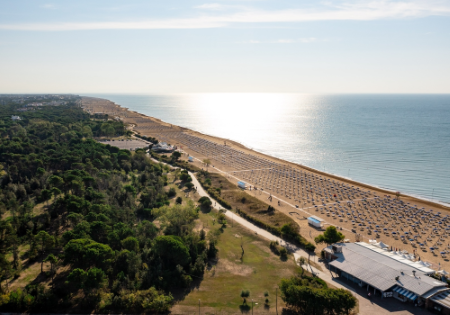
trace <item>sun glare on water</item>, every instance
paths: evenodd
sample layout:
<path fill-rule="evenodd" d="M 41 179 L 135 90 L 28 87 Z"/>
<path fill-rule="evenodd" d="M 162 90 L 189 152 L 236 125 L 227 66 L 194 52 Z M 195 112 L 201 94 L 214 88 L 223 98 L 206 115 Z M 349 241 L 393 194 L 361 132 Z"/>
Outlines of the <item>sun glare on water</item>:
<path fill-rule="evenodd" d="M 204 129 L 213 130 L 213 134 L 232 139 L 240 139 L 247 143 L 251 143 L 250 139 L 267 132 L 267 128 L 276 128 L 282 125 L 285 117 L 295 109 L 295 115 L 301 115 L 299 96 L 298 94 L 280 94 L 258 93 L 221 93 L 219 94 L 192 94 L 187 96 L 189 105 L 195 107 L 197 112 L 204 117 L 208 117 L 207 122 L 208 126 Z M 272 130 L 272 132 L 277 132 L 277 130 Z"/>

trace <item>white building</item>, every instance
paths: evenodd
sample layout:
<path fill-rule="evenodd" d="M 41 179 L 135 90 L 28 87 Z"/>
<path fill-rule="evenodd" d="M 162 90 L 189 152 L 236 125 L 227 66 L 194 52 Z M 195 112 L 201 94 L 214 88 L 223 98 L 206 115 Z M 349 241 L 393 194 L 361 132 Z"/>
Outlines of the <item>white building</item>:
<path fill-rule="evenodd" d="M 21 120 L 20 116 L 18 116 L 12 115 L 11 118 L 13 121 Z"/>
<path fill-rule="evenodd" d="M 176 148 L 176 147 L 166 144 L 168 143 L 163 142 L 159 142 L 159 143 L 152 146 L 152 151 L 159 152 L 173 152 Z"/>

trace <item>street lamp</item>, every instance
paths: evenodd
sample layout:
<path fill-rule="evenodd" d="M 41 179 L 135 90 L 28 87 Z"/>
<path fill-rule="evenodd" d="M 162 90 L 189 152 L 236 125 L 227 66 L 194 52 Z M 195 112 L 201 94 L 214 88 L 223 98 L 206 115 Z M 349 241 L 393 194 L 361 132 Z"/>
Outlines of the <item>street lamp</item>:
<path fill-rule="evenodd" d="M 253 315 L 253 298 L 252 300 L 252 315 Z"/>
<path fill-rule="evenodd" d="M 198 303 L 199 301 L 199 315 L 200 315 L 200 304 L 201 300 L 199 298 Z"/>

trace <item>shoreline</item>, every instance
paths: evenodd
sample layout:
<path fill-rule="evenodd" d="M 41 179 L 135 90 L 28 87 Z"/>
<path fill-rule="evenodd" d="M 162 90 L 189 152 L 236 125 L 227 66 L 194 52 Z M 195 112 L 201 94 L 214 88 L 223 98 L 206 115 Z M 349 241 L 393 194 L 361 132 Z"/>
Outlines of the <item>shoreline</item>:
<path fill-rule="evenodd" d="M 221 137 L 209 134 L 183 126 L 172 124 L 159 118 L 140 113 L 136 111 L 115 103 L 107 99 L 97 97 L 81 96 L 84 99 L 95 99 L 101 101 L 107 101 L 117 109 L 125 112 L 132 113 L 141 117 L 150 119 L 166 126 L 172 126 L 178 128 L 182 131 L 196 134 L 213 141 L 221 142 L 226 141 L 233 144 L 241 149 L 255 153 L 267 159 L 276 161 L 280 163 L 289 165 L 306 170 L 313 173 L 333 179 L 345 182 L 352 185 L 362 187 L 373 191 L 377 191 L 386 194 L 395 196 L 396 190 L 394 189 L 380 187 L 375 185 L 362 182 L 346 177 L 316 169 L 312 167 L 273 156 L 248 147 L 236 140 Z M 400 197 L 409 199 L 411 201 L 416 201 L 428 206 L 440 208 L 444 210 L 450 211 L 450 203 L 439 201 L 430 200 L 425 197 L 400 192 Z M 133 123 L 137 126 L 139 124 Z M 136 131 L 137 133 L 141 134 L 140 132 Z"/>
<path fill-rule="evenodd" d="M 344 176 L 319 170 L 309 166 L 277 157 L 257 150 L 249 147 L 239 141 L 214 135 L 207 134 L 203 132 L 183 126 L 175 125 L 158 118 L 127 109 L 129 111 L 158 121 L 164 124 L 176 126 L 187 131 L 194 132 L 203 136 L 217 139 L 222 141 L 225 140 L 234 144 L 244 149 L 252 151 L 269 158 L 274 159 L 282 163 L 287 163 L 320 175 L 332 178 L 359 186 L 395 195 L 396 191 L 397 190 L 384 187 L 376 186 L 376 185 L 358 181 Z M 433 206 L 442 207 L 450 211 L 450 203 L 428 199 L 425 197 L 400 192 L 400 196 L 419 200 L 423 203 Z M 122 106 L 115 103 L 118 106 Z"/>

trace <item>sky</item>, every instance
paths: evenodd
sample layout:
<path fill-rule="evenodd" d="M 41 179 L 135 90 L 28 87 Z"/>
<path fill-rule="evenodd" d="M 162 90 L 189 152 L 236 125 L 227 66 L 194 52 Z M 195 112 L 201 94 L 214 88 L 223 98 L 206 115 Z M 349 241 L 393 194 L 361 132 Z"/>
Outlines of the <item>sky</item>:
<path fill-rule="evenodd" d="M 222 0 L 212 1 L 180 0 L 95 0 L 46 1 L 34 0 L 0 0 L 0 93 L 128 93 L 151 94 L 194 93 L 450 93 L 450 0 L 346 0 L 342 1 L 260 0 Z"/>

